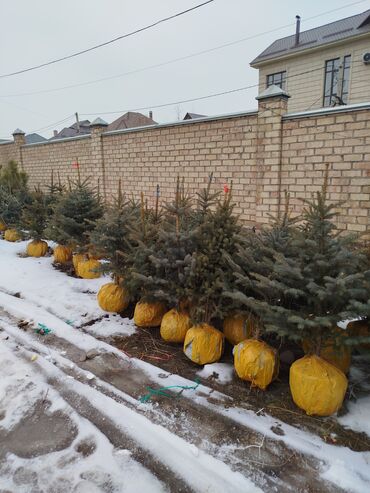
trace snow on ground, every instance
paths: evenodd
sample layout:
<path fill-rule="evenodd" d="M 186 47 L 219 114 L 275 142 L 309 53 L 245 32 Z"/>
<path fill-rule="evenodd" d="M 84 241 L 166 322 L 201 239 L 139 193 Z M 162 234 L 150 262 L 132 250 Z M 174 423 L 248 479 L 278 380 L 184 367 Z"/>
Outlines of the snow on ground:
<path fill-rule="evenodd" d="M 259 414 L 245 408 L 233 407 L 230 398 L 216 391 L 211 394 L 214 398 L 225 402 L 226 406 L 215 404 L 207 398 L 211 390 L 201 384 L 196 391 L 185 391 L 187 397 L 200 405 L 222 414 L 236 423 L 254 430 L 271 439 L 277 439 L 273 429 L 279 427 L 282 433 L 279 437 L 288 447 L 306 455 L 315 457 L 324 463 L 321 477 L 330 481 L 349 492 L 363 493 L 370 491 L 370 452 L 355 452 L 347 448 L 325 443 L 320 437 L 294 427 L 280 420 L 265 414 L 263 408 Z M 155 367 L 143 361 L 139 360 L 134 363 L 143 369 L 158 385 L 162 385 L 165 377 L 166 385 L 179 385 L 190 386 L 195 383 L 181 376 L 171 374 Z"/>
<path fill-rule="evenodd" d="M 125 491 L 133 493 L 139 491 L 162 492 L 166 489 L 150 472 L 130 457 L 130 452 L 125 449 L 116 449 L 98 429 L 88 421 L 80 416 L 63 400 L 59 394 L 48 385 L 39 373 L 32 369 L 32 363 L 27 364 L 14 354 L 15 348 L 11 342 L 0 340 L 0 416 L 6 415 L 0 422 L 0 432 L 10 432 L 25 419 L 37 402 L 43 399 L 51 402 L 51 406 L 47 408 L 46 414 L 51 415 L 57 411 L 61 412 L 70 426 L 76 429 L 76 435 L 68 446 L 59 450 L 52 450 L 35 457 L 23 458 L 10 451 L 5 451 L 5 458 L 1 459 L 1 443 L 0 447 L 0 490 L 15 491 L 19 493 L 29 493 L 33 491 L 57 492 L 62 491 L 94 493 L 103 492 L 119 493 Z M 80 453 L 83 448 L 88 449 L 87 453 Z M 12 448 L 12 438 L 8 442 Z M 27 440 L 27 435 L 23 438 Z"/>
<path fill-rule="evenodd" d="M 348 413 L 342 417 L 338 418 L 338 422 L 342 425 L 351 429 L 359 432 L 363 432 L 370 436 L 370 396 L 358 399 L 354 402 L 352 401 L 348 402 Z"/>
<path fill-rule="evenodd" d="M 336 419 L 343 426 L 358 432 L 363 432 L 370 436 L 370 396 L 360 397 L 356 400 L 347 402 L 348 413 Z M 350 370 L 350 380 L 354 390 L 353 391 L 356 396 L 357 390 L 368 392 L 370 389 L 369 379 L 363 370 L 352 366 Z M 365 360 L 369 361 L 370 355 L 365 356 L 358 356 L 354 358 L 360 361 L 365 359 Z"/>
<path fill-rule="evenodd" d="M 68 321 L 77 326 L 89 320 L 97 318 L 105 313 L 98 306 L 96 302 L 96 293 L 102 285 L 109 281 L 107 277 L 93 280 L 86 280 L 70 277 L 61 272 L 55 270 L 52 266 L 53 257 L 35 258 L 28 257 L 19 259 L 18 254 L 25 253 L 27 242 L 11 243 L 4 241 L 0 241 L 0 289 L 12 294 L 19 293 L 21 297 L 35 304 L 48 310 L 64 320 Z"/>
<path fill-rule="evenodd" d="M 218 382 L 222 384 L 226 384 L 232 381 L 234 370 L 233 365 L 226 363 L 214 363 L 210 364 L 204 365 L 203 369 L 197 372 L 197 375 L 201 376 L 201 377 L 206 379 L 210 377 L 215 379 Z"/>
<path fill-rule="evenodd" d="M 113 335 L 128 336 L 132 335 L 136 331 L 136 327 L 133 321 L 128 318 L 123 318 L 119 315 L 115 314 L 109 314 L 109 316 L 105 317 L 101 320 L 94 323 L 88 330 L 95 336 L 100 336 L 107 337 Z"/>
<path fill-rule="evenodd" d="M 72 327 L 77 327 L 88 322 L 99 318 L 107 314 L 97 305 L 96 294 L 101 286 L 110 281 L 106 276 L 99 279 L 87 280 L 74 278 L 56 270 L 52 266 L 53 257 L 37 258 L 19 258 L 18 253 L 25 253 L 27 242 L 11 243 L 0 240 L 0 290 L 13 295 L 17 293 L 22 298 L 58 317 Z M 123 319 L 118 316 L 112 315 L 91 327 L 91 332 L 98 336 L 121 335 L 131 335 L 134 331 L 134 324 L 127 319 Z M 30 311 L 30 316 L 36 324 L 41 322 L 49 327 L 46 321 L 35 319 Z M 22 316 L 28 320 L 27 313 Z"/>
<path fill-rule="evenodd" d="M 19 258 L 17 253 L 25 250 L 25 242 L 13 244 L 0 240 L 0 305 L 15 317 L 30 320 L 36 325 L 41 323 L 52 329 L 54 333 L 84 350 L 98 348 L 115 353 L 118 357 L 125 358 L 123 354 L 102 341 L 98 341 L 91 335 L 82 333 L 73 327 L 102 317 L 104 313 L 97 305 L 96 292 L 108 279 L 84 280 L 71 278 L 53 268 L 51 258 Z M 196 391 L 185 391 L 184 395 L 198 404 L 209 408 L 242 425 L 252 429 L 271 439 L 277 439 L 270 427 L 279 426 L 285 434 L 278 438 L 291 448 L 305 454 L 314 456 L 325 464 L 321 473 L 322 476 L 346 490 L 361 493 L 370 490 L 370 452 L 361 453 L 325 443 L 318 437 L 293 427 L 261 412 L 257 415 L 253 410 L 234 407 L 230 398 L 201 384 Z M 124 419 L 129 421 L 128 432 L 132 432 L 135 439 L 156 450 L 158 443 L 167 444 L 163 447 L 163 459 L 171 469 L 178 467 L 179 457 L 185 468 L 192 468 L 195 454 L 190 444 L 179 443 L 179 438 L 153 428 L 134 412 L 128 409 L 124 410 L 112 401 L 109 405 L 109 411 L 114 420 Z M 0 419 L 2 408 L 13 405 L 14 412 L 6 414 L 0 425 L 9 427 L 22 418 L 24 410 L 38 399 L 46 387 L 33 376 L 25 377 L 21 366 L 17 367 L 0 364 L 0 374 L 2 378 L 0 389 Z M 354 402 L 348 402 L 349 413 L 337 420 L 343 425 L 370 434 L 368 419 L 370 411 L 370 398 L 361 398 Z M 115 316 L 110 316 L 85 328 L 94 335 L 131 334 L 135 329 L 132 321 Z M 105 464 L 113 469 L 108 473 L 114 475 L 117 463 L 123 460 L 124 466 L 128 467 L 127 456 L 117 453 L 103 435 L 97 441 L 102 444 L 94 455 L 88 457 L 89 461 L 97 459 L 95 464 Z M 159 386 L 163 386 L 163 375 L 166 375 L 166 385 L 192 385 L 190 381 L 178 375 L 172 375 L 143 361 L 133 359 L 132 363 L 146 372 Z M 227 384 L 232 374 L 232 366 L 219 363 L 205 366 L 198 374 L 207 379 L 217 372 L 219 381 Z M 221 471 L 220 465 L 228 467 L 198 450 L 200 457 L 196 461 L 197 467 L 207 465 L 208 470 L 213 470 L 217 481 L 216 471 Z M 79 392 L 95 402 L 102 410 L 107 409 L 107 402 L 99 395 L 91 395 L 92 390 L 78 387 Z M 20 468 L 18 460 L 8 458 L 10 468 L 6 476 L 0 475 L 0 489 L 11 478 L 16 466 Z M 79 420 L 64 402 L 64 410 L 72 419 Z M 233 476 L 235 487 L 240 487 L 245 478 Z M 250 481 L 245 491 L 257 491 Z M 213 403 L 206 398 L 211 394 L 219 402 Z M 143 487 L 142 491 L 161 491 L 153 488 L 148 489 Z M 21 299 L 9 295 L 20 292 Z M 100 434 L 98 430 L 89 430 L 90 434 Z M 102 458 L 98 460 L 100 449 L 104 451 Z M 14 387 L 16 381 L 20 392 L 15 392 Z M 53 394 L 53 402 L 58 401 L 58 396 Z M 11 362 L 11 357 L 7 354 L 5 360 Z M 352 374 L 356 381 L 361 375 Z M 10 379 L 10 387 L 3 388 Z M 93 488 L 85 490 L 91 493 L 95 492 Z M 141 466 L 134 462 L 133 469 Z M 79 429 L 84 429 L 80 419 Z M 94 426 L 87 422 L 85 427 Z M 69 473 L 63 477 L 70 479 Z M 13 332 L 19 332 L 15 326 Z M 26 490 L 16 489 L 21 493 Z"/>

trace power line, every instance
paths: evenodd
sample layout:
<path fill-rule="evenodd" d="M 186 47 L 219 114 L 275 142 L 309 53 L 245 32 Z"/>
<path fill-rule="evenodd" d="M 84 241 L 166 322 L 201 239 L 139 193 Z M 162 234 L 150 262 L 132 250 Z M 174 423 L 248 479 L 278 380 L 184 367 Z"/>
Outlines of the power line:
<path fill-rule="evenodd" d="M 13 76 L 36 70 L 41 68 L 47 66 L 61 62 L 81 55 L 111 44 L 150 29 L 168 21 L 186 14 L 202 7 L 215 1 L 216 0 L 207 0 L 207 1 L 180 12 L 154 22 L 148 25 L 125 34 L 119 36 L 107 41 L 65 56 L 37 65 L 9 73 L 0 75 L 0 78 L 4 78 Z"/>
<path fill-rule="evenodd" d="M 204 50 L 156 64 L 151 65 L 120 74 L 68 85 L 55 88 L 23 93 L 0 95 L 0 98 L 5 98 L 27 96 L 45 94 L 60 91 L 77 87 L 81 87 L 128 76 L 169 65 L 181 61 L 206 54 L 254 39 L 292 26 L 295 23 L 291 23 L 286 25 L 243 38 L 236 40 Z M 304 21 L 308 21 L 320 17 L 364 2 L 369 0 L 361 0 L 356 2 L 312 16 L 308 18 L 304 19 Z"/>
<path fill-rule="evenodd" d="M 259 87 L 259 83 L 251 85 L 245 86 L 207 95 L 194 98 L 180 100 L 174 102 L 135 108 L 113 111 L 103 111 L 91 113 L 81 113 L 81 115 L 86 116 L 104 115 L 124 113 L 128 111 L 141 111 L 145 110 L 162 108 L 175 105 L 180 104 L 197 101 L 204 100 L 229 94 L 244 91 L 253 88 Z M 302 72 L 286 76 L 286 80 L 294 78 L 300 76 L 309 74 L 318 71 L 324 70 L 324 68 L 321 64 L 319 67 Z M 357 62 L 353 62 L 354 65 Z"/>
<path fill-rule="evenodd" d="M 246 86 L 225 91 L 202 96 L 196 98 L 186 99 L 174 102 L 156 105 L 146 106 L 147 107 L 134 108 L 122 110 L 105 112 L 87 113 L 79 113 L 83 116 L 91 116 L 124 113 L 128 111 L 141 111 L 151 109 L 157 109 L 184 103 L 196 101 L 204 100 L 229 94 L 244 91 L 253 88 L 259 87 L 259 84 L 255 84 Z M 62 120 L 52 123 L 44 127 L 39 128 L 31 131 L 30 133 L 36 132 L 49 129 L 54 127 L 60 124 L 65 122 L 74 116 L 74 114 L 72 114 Z M 323 66 L 320 65 L 319 67 L 295 74 L 286 77 L 286 80 L 303 75 L 306 75 L 314 72 L 323 70 Z M 320 96 L 308 109 L 309 109 L 323 96 Z M 353 62 L 353 64 L 360 63 L 362 62 Z"/>
<path fill-rule="evenodd" d="M 31 131 L 30 133 L 38 132 L 39 131 L 46 130 L 50 128 L 52 128 L 67 121 L 71 118 L 74 117 L 74 114 L 72 114 L 67 117 L 63 119 L 56 122 L 50 124 L 44 127 L 39 128 Z"/>

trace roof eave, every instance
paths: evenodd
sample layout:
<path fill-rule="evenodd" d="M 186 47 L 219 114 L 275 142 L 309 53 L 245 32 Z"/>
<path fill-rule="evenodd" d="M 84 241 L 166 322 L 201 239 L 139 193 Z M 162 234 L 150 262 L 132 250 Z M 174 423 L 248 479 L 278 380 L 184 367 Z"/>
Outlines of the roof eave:
<path fill-rule="evenodd" d="M 344 44 L 351 41 L 367 37 L 370 37 L 370 31 L 366 31 L 368 32 L 359 34 L 342 39 L 312 47 L 304 48 L 302 50 L 296 51 L 279 56 L 267 58 L 258 61 L 256 57 L 249 65 L 253 68 L 259 69 L 260 67 L 271 63 L 277 61 L 283 60 L 297 56 L 299 56 L 303 53 L 307 53 L 321 50 L 325 49 L 329 46 L 334 46 Z"/>

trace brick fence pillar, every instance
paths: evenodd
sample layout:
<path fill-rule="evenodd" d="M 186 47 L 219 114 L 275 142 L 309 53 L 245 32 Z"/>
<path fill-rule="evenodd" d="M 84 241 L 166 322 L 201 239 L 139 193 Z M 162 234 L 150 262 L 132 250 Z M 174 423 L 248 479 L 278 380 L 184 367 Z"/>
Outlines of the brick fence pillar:
<path fill-rule="evenodd" d="M 90 125 L 91 131 L 91 164 L 93 171 L 94 175 L 99 182 L 99 184 L 103 192 L 104 201 L 106 201 L 106 185 L 105 168 L 103 148 L 102 138 L 102 134 L 106 129 L 109 124 L 100 118 L 96 118 Z"/>
<path fill-rule="evenodd" d="M 275 215 L 280 212 L 281 198 L 282 133 L 282 117 L 287 111 L 287 103 L 290 96 L 278 86 L 272 85 L 257 97 L 258 103 L 257 138 L 256 163 L 256 222 L 261 224 L 269 222 L 269 214 Z"/>
<path fill-rule="evenodd" d="M 18 128 L 13 132 L 13 136 L 15 147 L 15 159 L 22 169 L 23 171 L 23 169 L 22 146 L 26 144 L 25 134 L 26 133 L 21 130 Z"/>

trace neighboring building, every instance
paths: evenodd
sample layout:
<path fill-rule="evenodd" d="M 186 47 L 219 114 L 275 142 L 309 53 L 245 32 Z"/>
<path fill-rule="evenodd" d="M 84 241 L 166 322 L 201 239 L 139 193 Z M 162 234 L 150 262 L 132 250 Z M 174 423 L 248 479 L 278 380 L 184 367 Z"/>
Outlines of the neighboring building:
<path fill-rule="evenodd" d="M 140 113 L 132 112 L 127 112 L 107 126 L 106 131 L 117 130 L 152 125 L 156 125 L 156 122 L 150 116 L 148 117 Z M 89 134 L 92 132 L 90 127 L 91 123 L 89 120 L 84 120 L 67 127 L 63 128 L 60 132 L 54 131 L 54 136 L 49 140 L 53 140 Z"/>
<path fill-rule="evenodd" d="M 88 120 L 84 120 L 67 127 L 63 128 L 60 132 L 58 132 L 54 130 L 54 136 L 49 140 L 63 139 L 61 138 L 75 137 L 81 135 L 89 134 L 90 132 L 90 121 Z"/>
<path fill-rule="evenodd" d="M 36 133 L 32 133 L 25 136 L 26 144 L 30 144 L 43 142 L 47 140 L 47 139 L 40 135 Z"/>
<path fill-rule="evenodd" d="M 191 120 L 201 118 L 205 118 L 206 116 L 207 115 L 203 115 L 194 113 L 189 113 L 189 112 L 185 114 L 184 120 Z"/>
<path fill-rule="evenodd" d="M 251 62 L 251 66 L 259 70 L 259 94 L 272 85 L 278 85 L 291 96 L 288 106 L 290 112 L 307 110 L 344 104 L 360 103 L 370 101 L 370 9 L 363 13 L 312 29 L 300 33 L 300 19 L 297 15 L 296 34 L 277 40 Z"/>
<path fill-rule="evenodd" d="M 158 124 L 151 118 L 152 114 L 148 117 L 140 113 L 134 112 L 128 112 L 123 115 L 108 125 L 107 130 L 108 131 L 118 130 L 123 129 L 154 125 Z"/>

